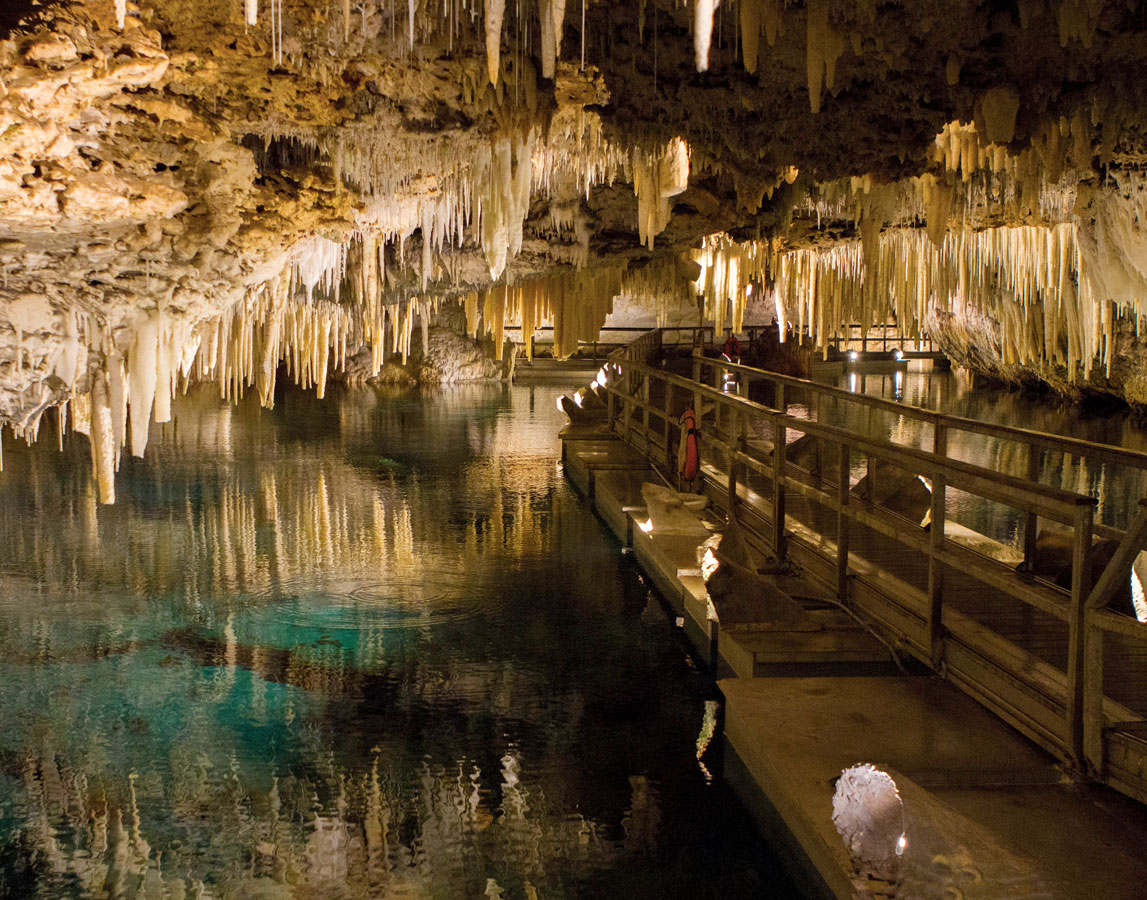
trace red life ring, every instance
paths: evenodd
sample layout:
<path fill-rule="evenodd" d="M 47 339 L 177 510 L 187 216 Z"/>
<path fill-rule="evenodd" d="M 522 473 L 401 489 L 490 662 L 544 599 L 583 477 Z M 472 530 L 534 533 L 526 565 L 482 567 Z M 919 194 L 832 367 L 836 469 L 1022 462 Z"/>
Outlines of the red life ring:
<path fill-rule="evenodd" d="M 683 412 L 679 419 L 681 434 L 678 459 L 680 476 L 685 480 L 690 481 L 694 480 L 698 474 L 700 461 L 699 456 L 699 434 L 693 409 L 689 407 Z"/>

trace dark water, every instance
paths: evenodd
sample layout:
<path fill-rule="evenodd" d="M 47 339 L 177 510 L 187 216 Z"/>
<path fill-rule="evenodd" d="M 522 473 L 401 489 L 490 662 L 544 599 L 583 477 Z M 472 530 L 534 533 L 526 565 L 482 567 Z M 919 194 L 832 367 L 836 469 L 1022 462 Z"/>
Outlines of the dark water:
<path fill-rule="evenodd" d="M 146 459 L 123 461 L 114 508 L 97 506 L 84 437 L 69 437 L 60 454 L 50 433 L 31 451 L 6 446 L 0 504 L 0 897 L 280 898 L 794 898 L 718 776 L 720 750 L 708 745 L 719 715 L 713 685 L 691 662 L 660 606 L 561 476 L 553 387 L 449 389 L 424 396 L 353 392 L 316 400 L 291 392 L 269 413 L 250 401 L 229 409 L 206 390 L 181 401 L 176 424 L 154 428 Z"/>
<path fill-rule="evenodd" d="M 1054 395 L 1020 391 L 978 382 L 963 369 L 914 372 L 856 372 L 825 381 L 839 387 L 949 414 L 1139 450 L 1147 450 L 1147 422 L 1124 409 L 1091 410 L 1059 399 Z M 1081 460 L 1055 452 L 1042 453 L 1039 479 L 1042 483 L 1098 498 L 1096 521 L 1123 528 L 1128 525 L 1141 498 L 1147 496 L 1147 473 Z M 1013 547 L 1021 545 L 1021 515 L 1012 509 L 949 489 L 948 514 L 955 521 Z M 949 432 L 949 451 L 955 458 L 998 472 L 1026 478 L 1028 461 L 1026 448 L 1016 442 L 959 432 Z M 874 411 L 851 413 L 835 413 L 850 426 L 905 444 L 931 449 L 932 428 L 908 417 Z"/>

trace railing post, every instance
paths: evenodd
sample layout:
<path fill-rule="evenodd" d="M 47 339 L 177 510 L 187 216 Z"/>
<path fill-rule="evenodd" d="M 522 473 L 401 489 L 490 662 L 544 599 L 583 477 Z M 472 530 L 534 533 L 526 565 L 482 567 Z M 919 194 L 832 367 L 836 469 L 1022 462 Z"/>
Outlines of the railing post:
<path fill-rule="evenodd" d="M 670 440 L 671 428 L 671 411 L 672 385 L 669 381 L 665 381 L 664 402 L 663 435 L 663 441 L 665 457 L 665 463 L 668 474 L 672 474 L 674 470 L 673 462 L 671 452 L 671 444 Z"/>
<path fill-rule="evenodd" d="M 727 488 L 730 522 L 735 516 L 735 508 L 739 501 L 737 488 L 741 463 L 733 454 L 738 453 L 744 453 L 746 446 L 747 414 L 742 411 L 733 412 L 733 420 L 731 424 L 731 431 L 736 430 L 735 440 L 730 441 L 731 452 L 730 456 Z"/>
<path fill-rule="evenodd" d="M 948 432 L 947 426 L 938 418 L 933 420 L 933 453 L 939 456 L 947 456 Z"/>
<path fill-rule="evenodd" d="M 1106 606 L 1122 586 L 1126 586 L 1135 560 L 1147 542 L 1147 499 L 1141 499 L 1136 514 L 1118 548 L 1086 599 L 1083 662 L 1084 695 L 1083 704 L 1083 727 L 1084 757 L 1094 775 L 1103 776 L 1105 772 L 1103 737 L 1104 720 L 1103 711 L 1104 682 L 1103 667 L 1104 631 L 1094 623 L 1095 613 Z"/>
<path fill-rule="evenodd" d="M 642 385 L 641 389 L 642 399 L 642 409 L 643 447 L 644 451 L 648 454 L 649 449 L 650 389 L 650 376 L 646 373 L 642 375 Z"/>
<path fill-rule="evenodd" d="M 927 624 L 929 639 L 931 665 L 934 670 L 939 671 L 943 657 L 942 595 L 943 587 L 943 563 L 937 558 L 942 549 L 945 536 L 946 508 L 946 488 L 945 475 L 934 472 L 932 479 L 932 490 L 930 510 L 928 575 L 928 599 Z"/>
<path fill-rule="evenodd" d="M 785 383 L 778 381 L 774 382 L 775 388 L 775 394 L 774 399 L 775 407 L 783 414 L 787 413 L 787 403 L 785 393 Z"/>
<path fill-rule="evenodd" d="M 782 416 L 776 416 L 774 420 L 775 438 L 773 455 L 774 459 L 773 488 L 773 551 L 778 560 L 785 559 L 785 492 L 784 481 L 786 462 L 787 429 L 782 423 Z"/>
<path fill-rule="evenodd" d="M 837 598 L 843 602 L 847 600 L 848 587 L 849 533 L 850 520 L 845 510 L 849 502 L 850 488 L 850 447 L 842 442 L 839 446 L 839 463 L 838 500 L 840 507 L 837 518 Z"/>
<path fill-rule="evenodd" d="M 1024 568 L 1031 571 L 1034 565 L 1038 532 L 1038 515 L 1030 510 L 1025 516 L 1023 537 L 1024 541 Z M 1041 449 L 1034 444 L 1028 444 L 1028 467 L 1027 476 L 1028 480 L 1034 483 L 1038 483 L 1041 458 Z"/>
<path fill-rule="evenodd" d="M 607 397 L 607 415 L 609 426 L 609 430 L 613 432 L 616 415 L 616 408 L 615 395 L 617 375 L 616 370 L 611 367 L 607 360 L 605 367 L 606 377 L 607 382 L 613 382 L 606 385 Z"/>
<path fill-rule="evenodd" d="M 1074 764 L 1083 767 L 1083 709 L 1084 687 L 1083 649 L 1086 621 L 1086 602 L 1091 586 L 1090 572 L 1093 517 L 1093 503 L 1081 504 L 1076 508 L 1072 562 L 1072 579 L 1067 672 L 1066 724 L 1067 749 Z"/>

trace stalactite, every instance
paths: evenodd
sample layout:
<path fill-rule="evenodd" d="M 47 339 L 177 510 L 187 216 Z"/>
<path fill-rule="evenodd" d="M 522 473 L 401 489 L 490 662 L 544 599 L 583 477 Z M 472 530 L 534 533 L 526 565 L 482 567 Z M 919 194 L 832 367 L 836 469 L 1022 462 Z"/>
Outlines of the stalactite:
<path fill-rule="evenodd" d="M 740 24 L 743 62 L 746 70 L 749 74 L 755 74 L 757 70 L 760 37 L 762 25 L 762 0 L 741 0 L 740 7 Z"/>
<path fill-rule="evenodd" d="M 694 0 L 694 43 L 695 67 L 698 72 L 704 72 L 708 70 L 710 49 L 715 13 L 719 5 L 719 0 Z"/>
<path fill-rule="evenodd" d="M 652 251 L 655 237 L 665 229 L 671 218 L 670 198 L 681 193 L 688 187 L 689 169 L 689 157 L 688 146 L 681 138 L 675 138 L 663 148 L 650 153 L 640 149 L 634 149 L 632 166 L 634 191 L 638 201 L 638 219 L 639 239 L 643 245 Z"/>
<path fill-rule="evenodd" d="M 488 78 L 491 85 L 497 86 L 499 77 L 500 65 L 501 35 L 503 18 L 505 7 L 505 0 L 485 0 L 485 16 L 484 20 Z"/>
<path fill-rule="evenodd" d="M 834 86 L 836 64 L 844 48 L 843 37 L 829 25 L 828 0 L 806 0 L 807 20 L 807 49 L 806 62 L 810 109 L 813 114 L 819 113 L 823 87 L 831 92 Z"/>

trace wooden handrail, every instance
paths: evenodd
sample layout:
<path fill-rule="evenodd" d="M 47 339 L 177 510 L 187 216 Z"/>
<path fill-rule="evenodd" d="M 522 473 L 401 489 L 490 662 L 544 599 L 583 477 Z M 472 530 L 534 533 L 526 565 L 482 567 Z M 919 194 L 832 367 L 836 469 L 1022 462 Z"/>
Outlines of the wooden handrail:
<path fill-rule="evenodd" d="M 719 367 L 728 371 L 771 382 L 806 390 L 852 403 L 878 409 L 955 430 L 1015 441 L 1044 449 L 1056 450 L 1076 456 L 1147 470 L 1147 452 L 1139 451 L 1011 426 L 988 423 L 862 394 L 804 379 L 726 361 L 718 358 L 702 357 L 701 364 Z"/>
<path fill-rule="evenodd" d="M 838 444 L 845 443 L 868 455 L 883 459 L 893 465 L 920 474 L 944 476 L 948 487 L 967 491 L 1021 510 L 1031 510 L 1066 525 L 1074 525 L 1077 506 L 1096 506 L 1096 498 L 1028 481 L 934 453 L 863 436 L 838 427 L 795 417 L 738 395 L 728 394 L 710 386 L 646 365 L 630 361 L 622 364 L 633 372 L 655 378 L 723 404 L 768 417 L 775 427 L 791 428 Z"/>

